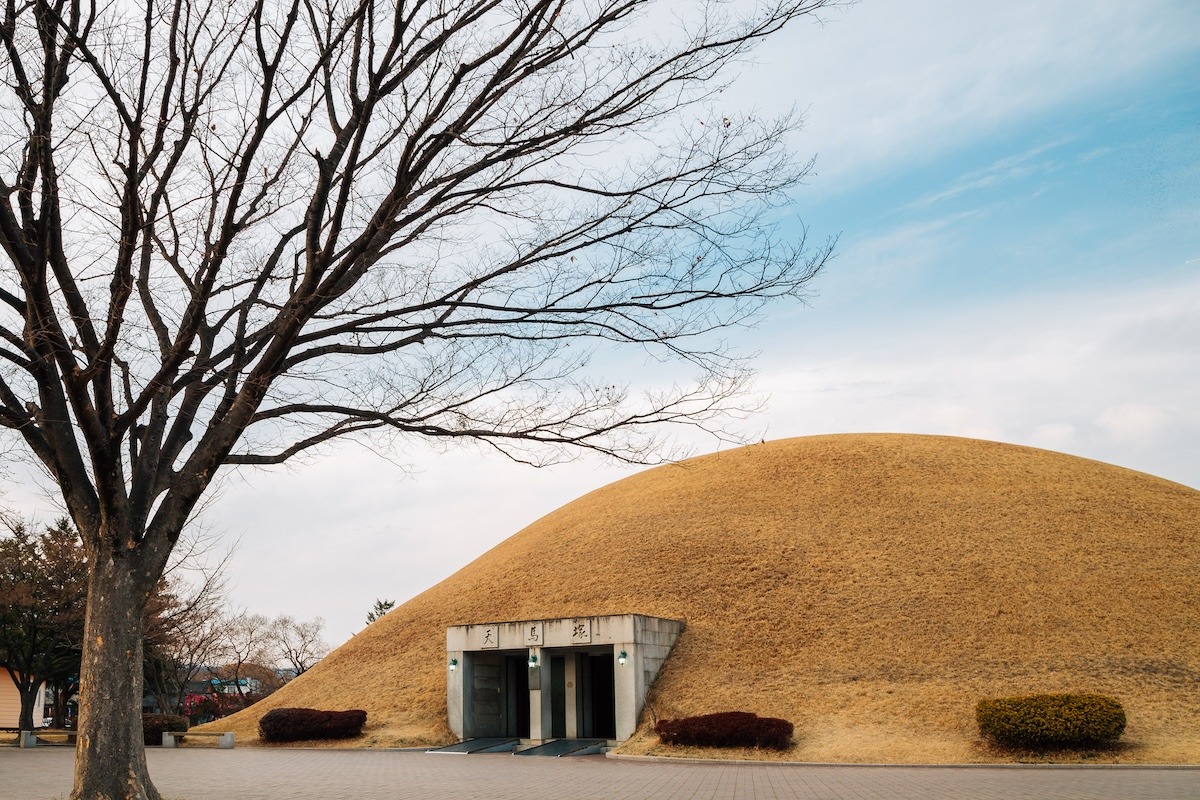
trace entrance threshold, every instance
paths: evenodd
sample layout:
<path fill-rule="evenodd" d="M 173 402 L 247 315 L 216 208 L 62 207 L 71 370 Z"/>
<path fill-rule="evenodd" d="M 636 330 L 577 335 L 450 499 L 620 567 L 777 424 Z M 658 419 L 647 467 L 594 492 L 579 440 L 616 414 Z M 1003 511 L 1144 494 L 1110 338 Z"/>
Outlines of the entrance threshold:
<path fill-rule="evenodd" d="M 548 756 L 559 757 L 573 755 L 588 755 L 602 753 L 608 744 L 606 739 L 556 739 L 534 747 L 513 752 L 513 755 L 524 756 Z"/>
<path fill-rule="evenodd" d="M 427 750 L 426 753 L 445 754 L 464 754 L 510 752 L 519 742 L 519 738 L 488 737 L 490 738 L 474 738 L 444 747 Z"/>

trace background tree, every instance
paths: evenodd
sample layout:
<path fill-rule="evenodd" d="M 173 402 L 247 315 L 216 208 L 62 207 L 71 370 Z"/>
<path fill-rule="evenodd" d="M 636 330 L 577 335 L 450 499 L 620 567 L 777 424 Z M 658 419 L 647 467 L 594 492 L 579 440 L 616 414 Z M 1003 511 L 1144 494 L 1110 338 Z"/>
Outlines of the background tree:
<path fill-rule="evenodd" d="M 383 599 L 376 599 L 373 607 L 366 617 L 367 625 L 381 618 L 394 608 L 396 601 Z"/>
<path fill-rule="evenodd" d="M 79 670 L 83 622 L 82 604 L 85 585 L 86 569 L 77 535 L 65 519 L 35 535 L 30 524 L 9 524 L 10 538 L 0 539 L 0 663 L 8 667 L 21 699 L 20 726 L 27 730 L 41 722 L 32 716 L 38 694 L 44 682 L 68 698 Z"/>
<path fill-rule="evenodd" d="M 166 713 L 175 713 L 181 708 L 190 683 L 209 667 L 224 660 L 224 633 L 222 627 L 224 617 L 219 614 L 199 613 L 181 618 L 178 624 L 167 631 L 148 633 L 145 648 L 144 663 L 145 689 L 152 693 L 159 708 Z"/>
<path fill-rule="evenodd" d="M 25 523 L 8 520 L 8 536 L 0 537 L 0 665 L 7 667 L 20 696 L 19 728 L 30 731 L 36 726 L 33 713 L 42 684 L 49 683 L 55 688 L 55 711 L 57 720 L 79 674 L 87 567 L 78 535 L 66 519 L 36 534 Z"/>
<path fill-rule="evenodd" d="M 52 698 L 52 727 L 66 728 L 68 704 L 78 693 L 83 643 L 84 604 L 86 595 L 87 564 L 84 550 L 78 533 L 68 519 L 62 518 L 46 530 L 42 540 L 43 575 L 51 594 L 63 598 L 55 615 L 60 635 L 50 654 L 47 682 Z"/>
<path fill-rule="evenodd" d="M 153 694 L 162 713 L 181 713 L 188 686 L 206 668 L 225 659 L 225 627 L 228 598 L 225 570 L 232 551 L 212 559 L 213 539 L 198 534 L 186 538 L 174 552 L 171 564 L 148 602 L 144 635 L 144 672 L 146 690 Z"/>
<path fill-rule="evenodd" d="M 828 4 L 825 0 L 715 1 L 685 6 L 640 0 L 237 0 L 90 4 L 29 0 L 0 11 L 0 224 L 0 420 L 51 474 L 86 548 L 89 571 L 74 798 L 159 797 L 147 775 L 140 731 L 142 617 L 187 519 L 224 466 L 277 464 L 336 438 L 370 436 L 400 448 L 411 437 L 475 440 L 521 460 L 545 462 L 583 448 L 644 461 L 662 452 L 655 426 L 676 421 L 719 426 L 745 382 L 745 363 L 726 349 L 718 332 L 751 319 L 765 299 L 799 295 L 830 253 L 778 235 L 776 208 L 805 175 L 780 145 L 790 121 L 759 120 L 716 105 L 728 68 L 766 36 Z M 594 346 L 618 344 L 689 368 L 640 393 L 587 368 Z"/>
<path fill-rule="evenodd" d="M 222 623 L 222 653 L 224 659 L 217 672 L 225 687 L 233 687 L 239 699 L 239 707 L 243 708 L 250 704 L 249 696 L 255 693 L 249 683 L 250 678 L 261 678 L 262 669 L 273 665 L 273 634 L 271 620 L 260 614 L 251 614 L 243 611 L 235 615 L 226 617 Z"/>
<path fill-rule="evenodd" d="M 9 537 L 0 539 L 0 664 L 12 667 L 22 700 L 22 724 L 32 724 L 38 688 L 45 682 L 52 693 L 54 727 L 64 727 L 66 705 L 78 692 L 81 659 L 87 572 L 86 558 L 78 534 L 66 518 L 34 535 L 29 523 L 8 520 Z M 224 570 L 229 554 L 210 565 L 204 557 L 212 542 L 192 536 L 175 552 L 171 564 L 147 605 L 144 631 L 147 686 L 164 710 L 179 706 L 187 682 L 206 664 L 219 662 L 223 657 L 223 615 L 226 598 Z"/>
<path fill-rule="evenodd" d="M 281 615 L 272 621 L 270 634 L 275 665 L 288 667 L 292 677 L 297 677 L 305 672 L 328 653 L 329 646 L 321 636 L 326 622 L 320 616 L 308 621 L 298 621 L 287 615 Z"/>

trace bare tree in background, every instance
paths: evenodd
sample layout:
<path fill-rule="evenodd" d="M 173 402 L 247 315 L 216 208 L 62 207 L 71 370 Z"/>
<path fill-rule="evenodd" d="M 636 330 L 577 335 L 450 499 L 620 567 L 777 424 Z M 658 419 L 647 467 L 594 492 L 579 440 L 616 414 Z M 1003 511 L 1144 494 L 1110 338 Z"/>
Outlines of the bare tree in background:
<path fill-rule="evenodd" d="M 226 607 L 229 602 L 225 571 L 233 550 L 216 555 L 214 537 L 198 533 L 191 535 L 185 534 L 176 547 L 158 588 L 148 600 L 143 640 L 146 690 L 153 694 L 161 713 L 181 713 L 188 686 L 205 668 L 224 660 Z"/>
<path fill-rule="evenodd" d="M 308 621 L 298 621 L 287 615 L 282 615 L 271 622 L 271 638 L 275 657 L 273 663 L 278 666 L 286 666 L 290 669 L 292 677 L 297 677 L 305 672 L 326 655 L 329 651 L 329 646 L 322 638 L 325 622 L 323 618 L 317 617 Z"/>
<path fill-rule="evenodd" d="M 711 0 L 685 5 L 647 0 L 185 0 L 85 4 L 71 0 L 27 0 L 0 11 L 0 365 L 0 420 L 54 478 L 88 552 L 89 579 L 74 798 L 159 798 L 147 774 L 140 730 L 142 616 L 191 511 L 224 466 L 277 464 L 337 438 L 370 436 L 400 449 L 416 437 L 481 442 L 520 460 L 547 461 L 587 449 L 643 461 L 661 454 L 660 423 L 720 424 L 746 378 L 745 366 L 719 339 L 720 330 L 749 321 L 766 299 L 799 295 L 830 254 L 829 244 L 810 249 L 776 231 L 776 210 L 805 175 L 781 145 L 791 123 L 741 116 L 718 95 L 728 71 L 760 41 L 832 0 Z M 632 392 L 623 381 L 588 372 L 588 359 L 599 345 L 622 345 L 690 368 L 695 379 Z"/>
<path fill-rule="evenodd" d="M 252 692 L 249 682 L 253 670 L 262 668 L 273 669 L 274 663 L 272 621 L 260 614 L 250 614 L 244 611 L 225 618 L 222 625 L 221 654 L 223 661 L 217 671 L 220 678 L 227 687 L 232 686 L 238 695 L 240 707 L 248 706 L 247 698 Z"/>

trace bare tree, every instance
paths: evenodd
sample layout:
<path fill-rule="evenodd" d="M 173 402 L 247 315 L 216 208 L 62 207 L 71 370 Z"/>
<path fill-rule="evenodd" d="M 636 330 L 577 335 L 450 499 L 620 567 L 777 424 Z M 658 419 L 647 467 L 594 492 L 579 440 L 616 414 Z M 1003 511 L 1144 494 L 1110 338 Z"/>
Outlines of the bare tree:
<path fill-rule="evenodd" d="M 829 243 L 809 249 L 777 232 L 777 210 L 806 174 L 781 146 L 791 121 L 763 120 L 720 105 L 727 74 L 760 41 L 833 0 L 708 0 L 685 6 L 650 0 L 147 0 L 143 3 L 27 0 L 0 11 L 0 251 L 0 420 L 53 477 L 87 549 L 90 572 L 74 798 L 159 798 L 147 774 L 139 726 L 143 613 L 189 515 L 223 466 L 275 464 L 342 437 L 470 439 L 525 461 L 547 462 L 583 448 L 646 461 L 661 453 L 658 425 L 677 421 L 719 427 L 743 384 L 746 364 L 724 346 L 719 331 L 750 320 L 766 299 L 799 295 L 830 254 Z M 692 369 L 695 378 L 665 381 L 642 394 L 586 368 L 595 348 L 624 345 Z"/>
<path fill-rule="evenodd" d="M 207 668 L 225 660 L 223 618 L 220 614 L 211 614 L 198 609 L 196 613 L 178 618 L 179 624 L 155 639 L 148 634 L 145 645 L 145 671 L 147 691 L 153 694 L 160 709 L 165 713 L 177 713 L 182 707 L 190 683 Z"/>
<path fill-rule="evenodd" d="M 248 705 L 247 696 L 253 692 L 248 682 L 254 669 L 273 666 L 273 634 L 271 620 L 260 614 L 250 614 L 244 611 L 232 616 L 226 617 L 221 625 L 224 662 L 217 671 L 227 686 L 232 686 L 238 695 L 241 707 Z"/>
<path fill-rule="evenodd" d="M 329 645 L 321 638 L 325 623 L 323 618 L 317 617 L 309 621 L 298 621 L 287 615 L 282 615 L 271 622 L 271 637 L 276 665 L 290 667 L 292 677 L 297 677 L 305 672 L 328 653 Z"/>
<path fill-rule="evenodd" d="M 205 668 L 224 660 L 226 606 L 228 598 L 225 570 L 233 550 L 214 555 L 215 542 L 212 537 L 198 533 L 184 536 L 176 547 L 158 588 L 148 601 L 144 631 L 144 672 L 147 690 L 153 694 L 162 713 L 180 713 L 188 685 Z"/>

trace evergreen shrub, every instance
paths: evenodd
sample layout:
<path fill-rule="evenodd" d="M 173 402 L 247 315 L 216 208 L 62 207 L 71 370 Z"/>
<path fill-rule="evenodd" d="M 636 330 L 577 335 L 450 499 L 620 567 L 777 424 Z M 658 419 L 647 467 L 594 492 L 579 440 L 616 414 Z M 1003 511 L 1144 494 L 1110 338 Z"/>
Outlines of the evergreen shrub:
<path fill-rule="evenodd" d="M 760 717 L 750 712 L 730 711 L 656 722 L 655 729 L 661 742 L 666 744 L 708 747 L 745 747 L 783 750 L 792 746 L 793 724 L 783 719 Z"/>
<path fill-rule="evenodd" d="M 285 742 L 322 739 L 345 739 L 360 736 L 368 713 L 363 710 L 330 711 L 305 708 L 279 708 L 267 712 L 259 721 L 259 735 L 266 742 Z"/>
<path fill-rule="evenodd" d="M 189 723 L 186 717 L 173 714 L 142 714 L 143 738 L 145 746 L 160 746 L 162 742 L 162 733 L 167 732 L 176 732 L 189 730 Z"/>
<path fill-rule="evenodd" d="M 1103 746 L 1116 742 L 1126 727 L 1126 716 L 1120 702 L 1102 695 L 1077 693 L 1073 694 L 1047 694 L 979 700 L 976 709 L 976 718 L 981 734 L 1006 747 L 1037 749 L 1053 749 Z"/>

